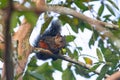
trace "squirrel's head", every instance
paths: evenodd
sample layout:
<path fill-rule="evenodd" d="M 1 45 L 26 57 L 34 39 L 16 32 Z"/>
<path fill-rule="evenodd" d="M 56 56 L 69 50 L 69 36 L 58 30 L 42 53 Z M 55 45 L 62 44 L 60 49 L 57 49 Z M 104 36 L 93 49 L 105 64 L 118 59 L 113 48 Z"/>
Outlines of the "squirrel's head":
<path fill-rule="evenodd" d="M 66 44 L 65 36 L 60 36 L 62 35 L 58 34 L 55 36 L 55 43 L 58 49 L 59 48 L 63 48 L 67 45 Z"/>

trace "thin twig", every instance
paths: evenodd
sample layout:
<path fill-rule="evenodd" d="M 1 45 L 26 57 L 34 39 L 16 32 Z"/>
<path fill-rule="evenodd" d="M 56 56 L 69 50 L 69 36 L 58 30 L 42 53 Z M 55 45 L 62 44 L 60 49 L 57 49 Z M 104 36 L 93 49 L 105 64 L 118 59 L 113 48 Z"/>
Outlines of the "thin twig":
<path fill-rule="evenodd" d="M 73 9 L 61 6 L 55 6 L 57 5 L 53 6 L 55 5 L 50 6 L 52 5 L 46 5 L 44 6 L 38 10 L 42 10 L 44 12 L 48 11 L 49 12 L 53 11 L 57 13 L 68 15 L 71 15 L 80 19 L 94 26 L 96 25 L 97 26 L 106 27 L 116 29 L 120 28 L 119 27 L 119 26 L 114 24 L 103 22 L 99 20 L 96 20 L 92 18 L 88 17 L 81 13 L 74 10 Z M 36 10 L 35 7 L 29 7 L 29 8 L 22 5 L 18 3 L 14 3 L 14 9 L 20 11 L 35 11 Z M 40 12 L 42 11 L 37 11 Z"/>

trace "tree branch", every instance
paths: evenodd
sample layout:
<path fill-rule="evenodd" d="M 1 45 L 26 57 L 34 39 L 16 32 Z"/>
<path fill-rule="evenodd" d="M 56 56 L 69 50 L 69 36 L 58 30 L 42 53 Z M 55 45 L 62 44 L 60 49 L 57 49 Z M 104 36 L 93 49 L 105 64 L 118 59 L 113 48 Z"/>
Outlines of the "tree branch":
<path fill-rule="evenodd" d="M 113 74 L 105 80 L 120 80 L 120 71 L 117 72 Z"/>
<path fill-rule="evenodd" d="M 93 18 L 88 17 L 81 13 L 74 10 L 73 9 L 61 6 L 58 6 L 54 5 L 56 6 L 52 5 L 53 6 L 49 5 L 42 4 L 42 6 L 38 4 L 37 6 L 37 4 L 38 2 L 36 3 L 36 7 L 30 7 L 28 8 L 18 3 L 14 3 L 14 9 L 20 11 L 33 11 L 38 10 L 38 12 L 42 12 L 40 11 L 47 12 L 45 11 L 51 12 L 52 11 L 58 13 L 67 15 L 71 15 L 80 19 L 88 23 L 94 27 L 96 26 L 97 27 L 98 26 L 110 28 L 117 29 L 120 27 L 117 25 L 113 25 L 115 24 L 108 23 L 93 19 Z M 43 2 L 41 0 L 36 0 L 39 1 Z"/>
<path fill-rule="evenodd" d="M 19 76 L 18 80 L 22 80 L 22 75 L 24 71 L 27 61 L 28 57 L 31 52 L 32 48 L 29 43 L 29 38 L 33 28 L 29 22 L 28 22 L 25 18 L 22 22 L 18 31 L 14 33 L 13 38 L 13 40 L 18 41 L 18 45 L 17 49 L 18 53 L 17 51 L 18 55 L 18 64 L 16 72 L 17 76 L 16 74 L 17 77 L 19 74 Z"/>
<path fill-rule="evenodd" d="M 41 54 L 44 53 L 52 57 L 53 57 L 67 61 L 71 63 L 74 63 L 75 64 L 83 67 L 90 70 L 92 67 L 91 65 L 88 65 L 80 61 L 75 61 L 77 60 L 72 59 L 69 57 L 64 56 L 60 54 L 56 55 L 54 54 L 50 51 L 46 49 L 40 48 L 33 48 L 33 52 L 35 52 L 36 53 L 37 51 L 37 54 Z M 101 73 L 99 71 L 96 70 L 94 71 L 93 72 L 99 75 Z M 106 73 L 105 78 L 108 78 L 110 76 L 107 74 Z M 41 51 L 43 53 L 40 53 Z M 39 53 L 38 53 L 38 52 L 39 52 Z"/>
<path fill-rule="evenodd" d="M 14 69 L 12 57 L 13 53 L 12 55 L 12 48 L 10 47 L 12 47 L 11 43 L 11 39 L 10 26 L 10 22 L 12 11 L 12 0 L 9 0 L 8 3 L 9 5 L 5 8 L 5 12 L 3 18 L 4 16 L 3 20 L 4 18 L 4 33 L 5 39 L 4 38 L 5 42 L 4 59 L 4 69 L 3 80 L 13 80 L 14 76 Z"/>
<path fill-rule="evenodd" d="M 49 6 L 49 5 L 42 8 L 46 11 L 53 11 L 58 13 L 67 15 L 71 15 L 80 19 L 90 24 L 91 26 L 96 27 L 99 25 L 99 26 L 104 27 L 112 28 L 116 29 L 120 27 L 117 25 L 112 24 L 104 22 L 97 20 L 96 20 L 92 18 L 88 17 L 81 13 L 69 8 L 61 6 Z"/>

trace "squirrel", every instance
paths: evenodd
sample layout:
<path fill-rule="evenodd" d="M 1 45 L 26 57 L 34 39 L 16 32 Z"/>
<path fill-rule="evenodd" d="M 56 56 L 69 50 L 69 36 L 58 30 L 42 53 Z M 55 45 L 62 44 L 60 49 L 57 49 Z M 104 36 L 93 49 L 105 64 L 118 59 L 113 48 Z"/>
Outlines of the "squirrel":
<path fill-rule="evenodd" d="M 59 21 L 57 20 L 53 21 L 52 20 L 51 26 L 47 29 L 49 30 L 45 30 L 43 34 L 40 35 L 37 39 L 36 44 L 35 42 L 36 46 L 34 47 L 46 49 L 50 51 L 54 54 L 56 55 L 59 54 L 60 50 L 65 47 L 66 44 L 65 37 L 61 35 L 60 30 L 61 32 L 61 26 Z M 47 53 L 42 52 L 38 52 L 37 54 L 36 52 L 36 56 L 38 59 L 45 60 L 52 58 L 53 60 L 57 60 L 57 58 L 51 56 L 46 54 Z"/>

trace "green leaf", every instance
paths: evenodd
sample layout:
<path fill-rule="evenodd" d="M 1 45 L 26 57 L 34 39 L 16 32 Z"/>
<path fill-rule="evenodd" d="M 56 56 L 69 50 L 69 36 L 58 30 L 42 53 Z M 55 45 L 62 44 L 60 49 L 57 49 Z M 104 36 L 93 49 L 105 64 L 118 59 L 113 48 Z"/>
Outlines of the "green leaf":
<path fill-rule="evenodd" d="M 104 53 L 105 60 L 108 62 L 111 62 L 113 60 L 111 59 L 113 55 L 112 54 L 111 50 L 110 49 L 106 49 L 106 51 Z"/>
<path fill-rule="evenodd" d="M 111 18 L 112 14 L 108 14 L 102 17 L 105 18 L 104 22 L 108 21 L 109 19 L 110 21 L 110 16 Z"/>
<path fill-rule="evenodd" d="M 109 2 L 118 10 L 119 10 L 118 5 L 115 4 L 112 0 L 108 0 L 108 2 Z"/>
<path fill-rule="evenodd" d="M 28 70 L 32 70 L 30 71 L 35 70 L 35 66 L 37 69 L 38 65 L 36 63 L 37 61 L 35 57 L 32 57 L 31 60 L 28 65 Z"/>
<path fill-rule="evenodd" d="M 88 71 L 90 72 L 95 71 L 100 65 L 101 64 L 96 64 Z"/>
<path fill-rule="evenodd" d="M 74 56 L 69 48 L 67 48 L 67 52 L 69 56 L 69 57 L 74 58 Z"/>
<path fill-rule="evenodd" d="M 87 23 L 83 23 L 86 24 L 82 27 L 89 29 L 89 30 L 93 30 L 91 27 L 91 25 Z"/>
<path fill-rule="evenodd" d="M 10 23 L 11 28 L 11 32 L 15 32 L 13 30 L 17 25 L 19 19 L 18 14 L 20 14 L 16 11 L 12 13 L 11 20 L 11 25 Z"/>
<path fill-rule="evenodd" d="M 101 15 L 102 14 L 104 9 L 104 5 L 102 4 L 99 9 L 98 14 L 100 17 Z"/>
<path fill-rule="evenodd" d="M 83 22 L 84 21 L 79 21 L 79 27 L 82 32 L 83 32 L 86 27 L 89 27 L 85 25 L 88 24 Z"/>
<path fill-rule="evenodd" d="M 51 18 L 48 18 L 45 22 L 42 27 L 41 31 L 40 35 L 41 34 L 46 30 L 50 23 L 53 18 L 54 17 L 49 17 Z"/>
<path fill-rule="evenodd" d="M 60 15 L 59 19 L 61 20 L 63 25 L 66 23 L 68 23 L 71 27 L 74 32 L 78 33 L 78 27 L 76 25 L 77 21 L 75 22 L 74 23 L 74 18 L 68 17 L 70 16 Z"/>
<path fill-rule="evenodd" d="M 46 73 L 53 72 L 54 71 L 52 67 L 53 66 L 49 66 L 48 63 L 44 63 L 43 65 L 39 66 L 40 67 L 36 69 L 36 71 L 42 73 Z"/>
<path fill-rule="evenodd" d="M 68 67 L 63 73 L 62 76 L 62 80 L 76 80 L 72 72 Z"/>
<path fill-rule="evenodd" d="M 40 66 L 37 66 L 36 64 L 36 60 L 34 56 L 28 66 L 28 68 L 25 74 L 24 79 L 25 80 L 53 80 L 53 76 L 52 75 L 54 71 L 54 69 L 51 65 L 50 67 L 49 64 L 47 62 Z M 48 75 L 49 75 L 49 76 L 48 77 Z"/>
<path fill-rule="evenodd" d="M 78 60 L 79 56 L 77 50 L 74 50 L 73 57 L 74 59 Z"/>
<path fill-rule="evenodd" d="M 104 51 L 104 56 L 107 63 L 109 65 L 112 67 L 114 67 L 116 64 L 117 66 L 117 64 L 119 61 L 119 55 L 118 57 L 119 54 L 115 52 L 117 51 L 111 51 L 111 49 L 106 49 L 105 53 Z"/>
<path fill-rule="evenodd" d="M 110 14 L 103 16 L 103 18 L 109 19 L 109 17 L 113 16 Z"/>
<path fill-rule="evenodd" d="M 74 64 L 76 74 L 78 74 L 86 78 L 90 78 L 91 77 L 88 72 L 88 70 L 81 66 L 75 65 Z"/>
<path fill-rule="evenodd" d="M 99 44 L 98 45 L 101 49 L 102 52 L 104 52 L 107 49 L 104 47 L 104 43 L 102 39 L 100 39 L 98 42 Z M 105 54 L 103 53 L 103 54 Z"/>
<path fill-rule="evenodd" d="M 75 0 L 75 2 L 74 2 L 83 12 L 89 9 L 88 8 L 88 7 L 84 5 L 86 4 L 83 4 L 83 1 L 79 0 Z"/>
<path fill-rule="evenodd" d="M 52 61 L 52 65 L 56 70 L 63 71 L 61 65 L 62 67 L 62 61 L 60 60 L 55 60 L 57 61 Z"/>
<path fill-rule="evenodd" d="M 115 16 L 115 14 L 112 8 L 111 9 L 111 5 L 110 7 L 107 3 L 106 6 L 108 10 L 109 10 L 111 14 Z"/>
<path fill-rule="evenodd" d="M 36 68 L 35 71 L 40 74 L 44 75 L 45 79 L 46 80 L 53 80 L 53 76 L 52 75 L 54 71 L 54 68 L 53 67 L 48 65 L 48 63 L 44 63 L 44 64 Z M 48 77 L 48 75 L 49 75 L 49 76 Z"/>
<path fill-rule="evenodd" d="M 29 62 L 28 66 L 33 67 L 38 67 L 36 63 L 37 61 L 35 57 L 32 57 L 31 61 Z"/>
<path fill-rule="evenodd" d="M 53 0 L 47 0 L 47 3 L 49 3 Z"/>
<path fill-rule="evenodd" d="M 95 41 L 93 38 L 93 35 L 89 41 L 89 47 L 90 49 L 92 44 L 93 46 Z"/>
<path fill-rule="evenodd" d="M 91 49 L 91 45 L 95 45 L 94 44 L 97 39 L 99 35 L 97 31 L 93 30 L 93 34 L 90 40 L 89 41 L 89 46 Z"/>
<path fill-rule="evenodd" d="M 83 58 L 86 63 L 87 64 L 92 65 L 93 63 L 92 59 L 89 58 L 89 57 L 85 57 Z"/>
<path fill-rule="evenodd" d="M 120 29 L 116 30 L 110 31 L 114 34 L 114 36 L 119 38 L 120 40 Z M 118 25 L 120 25 L 120 20 L 118 20 Z M 119 45 L 118 43 L 117 45 Z M 120 27 L 119 26 L 119 28 L 120 28 Z"/>
<path fill-rule="evenodd" d="M 102 80 L 107 72 L 109 68 L 109 66 L 108 65 L 104 65 L 102 68 L 100 73 L 96 80 Z"/>
<path fill-rule="evenodd" d="M 96 52 L 97 50 L 97 54 L 99 61 L 103 61 L 103 57 L 102 54 L 103 54 L 97 47 Z"/>
<path fill-rule="evenodd" d="M 38 17 L 34 12 L 23 12 L 24 15 L 28 21 L 28 22 L 32 24 L 32 26 L 35 26 L 37 21 Z"/>
<path fill-rule="evenodd" d="M 41 74 L 39 74 L 35 72 L 30 72 L 30 75 L 36 79 L 39 80 L 46 80 L 44 76 Z M 30 78 L 30 80 L 31 80 L 31 79 Z"/>
<path fill-rule="evenodd" d="M 120 27 L 120 17 L 118 21 L 119 29 Z"/>
<path fill-rule="evenodd" d="M 5 8 L 8 4 L 8 0 L 0 0 L 0 8 Z"/>
<path fill-rule="evenodd" d="M 66 35 L 66 41 L 69 42 L 73 41 L 75 38 L 76 37 L 72 35 L 68 35 L 67 37 Z"/>
<path fill-rule="evenodd" d="M 78 28 L 80 27 L 73 25 L 75 24 L 70 24 L 71 27 L 74 32 L 78 33 Z"/>
<path fill-rule="evenodd" d="M 23 80 L 37 80 L 32 76 L 31 76 L 29 72 L 28 73 L 28 69 L 25 73 L 24 77 L 23 75 Z M 16 79 L 14 80 L 18 80 L 19 76 L 14 78 Z M 21 76 L 22 76 L 22 75 L 21 74 Z"/>
<path fill-rule="evenodd" d="M 72 24 L 72 18 L 69 17 L 65 15 L 60 15 L 59 18 L 61 20 L 63 24 L 68 23 Z"/>
<path fill-rule="evenodd" d="M 76 47 L 77 49 L 82 51 L 82 47 Z"/>

